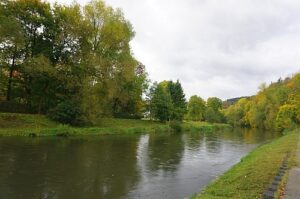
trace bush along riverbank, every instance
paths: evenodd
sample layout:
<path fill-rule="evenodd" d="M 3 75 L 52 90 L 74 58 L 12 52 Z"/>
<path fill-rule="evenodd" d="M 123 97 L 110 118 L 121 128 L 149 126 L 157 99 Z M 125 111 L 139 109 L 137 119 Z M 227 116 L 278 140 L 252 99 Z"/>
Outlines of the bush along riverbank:
<path fill-rule="evenodd" d="M 191 197 L 191 198 L 204 199 L 208 199 L 235 198 L 239 199 L 246 198 L 261 198 L 270 185 L 280 169 L 284 160 L 288 169 L 295 165 L 295 154 L 297 149 L 297 145 L 299 137 L 300 129 L 296 129 L 275 140 L 274 140 L 259 147 L 254 150 L 228 171 L 210 184 L 199 194 Z M 278 197 L 286 182 L 288 172 L 285 172 L 284 176 L 282 176 L 277 192 L 274 196 Z"/>
<path fill-rule="evenodd" d="M 46 117 L 42 115 L 28 114 L 0 113 L 0 136 L 33 136 L 31 137 L 40 136 L 61 136 L 65 137 L 70 136 L 93 135 L 122 134 L 149 133 L 176 132 L 187 131 L 208 133 L 223 129 L 227 129 L 231 127 L 226 124 L 212 124 L 204 122 L 177 122 L 163 123 L 154 121 L 144 120 L 125 119 L 107 118 L 103 118 L 98 121 L 97 125 L 90 127 L 74 127 L 57 123 L 50 120 Z"/>

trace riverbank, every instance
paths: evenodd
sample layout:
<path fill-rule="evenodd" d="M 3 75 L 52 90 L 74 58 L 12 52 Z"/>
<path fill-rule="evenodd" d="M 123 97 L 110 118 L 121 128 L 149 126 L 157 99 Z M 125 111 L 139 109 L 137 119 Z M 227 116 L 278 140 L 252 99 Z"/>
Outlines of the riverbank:
<path fill-rule="evenodd" d="M 94 135 L 119 134 L 151 133 L 160 132 L 168 132 L 172 131 L 169 125 L 155 121 L 127 119 L 105 118 L 100 119 L 96 125 L 92 127 L 74 127 L 57 123 L 50 120 L 44 115 L 28 114 L 0 113 L 0 136 L 61 136 Z M 180 125 L 183 131 L 208 132 L 212 132 L 218 130 L 226 128 L 230 128 L 230 126 L 226 124 L 211 124 L 204 122 L 184 122 Z"/>
<path fill-rule="evenodd" d="M 300 194 L 300 186 L 299 188 L 300 180 L 300 135 L 299 133 L 298 145 L 295 158 L 296 158 L 296 163 L 295 167 L 290 170 L 286 185 L 285 190 L 283 190 L 281 195 L 284 195 L 284 198 L 287 199 L 295 199 L 299 198 Z"/>
<path fill-rule="evenodd" d="M 242 158 L 240 162 L 234 166 L 228 171 L 206 187 L 201 193 L 190 198 L 204 199 L 225 198 L 262 198 L 262 194 L 266 189 L 273 179 L 287 154 L 289 154 L 288 163 L 288 167 L 291 168 L 295 163 L 295 156 L 300 130 L 299 128 L 277 139 L 263 145 L 259 147 L 243 158 Z M 283 178 L 283 182 L 279 189 L 283 189 L 285 183 L 287 178 L 287 173 Z"/>

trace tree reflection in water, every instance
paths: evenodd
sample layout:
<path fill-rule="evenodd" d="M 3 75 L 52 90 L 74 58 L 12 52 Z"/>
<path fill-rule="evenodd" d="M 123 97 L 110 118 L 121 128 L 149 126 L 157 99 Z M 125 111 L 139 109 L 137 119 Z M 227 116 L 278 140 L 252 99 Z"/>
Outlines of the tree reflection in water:
<path fill-rule="evenodd" d="M 115 137 L 111 140 L 94 138 L 86 139 L 42 139 L 25 139 L 25 141 L 20 141 L 20 139 L 2 139 L 0 145 L 0 153 L 5 155 L 0 155 L 0 198 L 63 198 L 67 199 L 86 198 L 118 198 L 125 197 L 126 195 L 139 179 L 139 173 L 136 165 L 136 154 L 138 141 L 138 137 L 122 137 Z"/>
<path fill-rule="evenodd" d="M 114 135 L 94 137 L 70 138 L 40 138 L 0 137 L 0 199 L 33 199 L 37 198 L 50 199 L 80 199 L 85 198 L 94 199 L 103 198 L 107 199 L 132 198 L 184 198 L 195 192 L 225 171 L 256 146 L 270 138 L 278 136 L 273 133 L 241 129 L 211 133 L 202 133 L 162 134 L 128 135 Z"/>

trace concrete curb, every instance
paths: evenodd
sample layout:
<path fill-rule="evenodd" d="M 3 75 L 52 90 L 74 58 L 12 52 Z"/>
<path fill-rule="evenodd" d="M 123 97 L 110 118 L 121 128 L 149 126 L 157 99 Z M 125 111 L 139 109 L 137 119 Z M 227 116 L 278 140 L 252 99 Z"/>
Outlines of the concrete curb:
<path fill-rule="evenodd" d="M 282 164 L 279 169 L 271 184 L 268 187 L 263 194 L 263 199 L 275 199 L 275 193 L 278 189 L 278 185 L 279 185 L 282 179 L 282 178 L 286 172 L 286 171 L 288 167 L 287 165 L 288 161 L 289 154 L 287 154 L 282 163 Z"/>

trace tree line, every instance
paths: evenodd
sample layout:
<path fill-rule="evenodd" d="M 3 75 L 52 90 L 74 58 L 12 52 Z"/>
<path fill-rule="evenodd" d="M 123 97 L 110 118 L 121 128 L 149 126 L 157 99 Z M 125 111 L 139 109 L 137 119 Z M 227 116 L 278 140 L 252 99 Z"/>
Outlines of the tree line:
<path fill-rule="evenodd" d="M 129 43 L 135 35 L 131 24 L 125 18 L 121 11 L 108 6 L 101 0 L 94 0 L 84 6 L 74 3 L 70 5 L 51 4 L 45 1 L 37 0 L 1 0 L 0 7 L 0 96 L 4 96 L 6 101 L 23 104 L 38 113 L 46 113 L 54 119 L 73 124 L 86 123 L 93 123 L 98 117 L 141 117 L 143 104 L 142 95 L 147 85 L 147 76 L 144 66 L 133 57 Z"/>
<path fill-rule="evenodd" d="M 249 97 L 244 97 L 232 99 L 233 103 L 224 102 L 220 99 L 215 97 L 210 97 L 206 101 L 199 96 L 195 95 L 191 96 L 188 102 L 186 102 L 184 93 L 181 86 L 180 82 L 164 81 L 159 83 L 155 83 L 150 89 L 148 96 L 148 104 L 150 116 L 152 118 L 163 121 L 174 120 L 180 121 L 184 120 L 195 121 L 205 121 L 213 123 L 228 123 L 234 126 L 253 128 L 258 128 L 279 131 L 289 130 L 298 127 L 300 124 L 300 72 L 290 77 L 288 77 L 283 80 L 281 78 L 267 86 L 266 84 L 262 84 L 259 89 L 261 90 L 256 95 Z"/>
<path fill-rule="evenodd" d="M 170 81 L 163 81 L 159 83 L 154 83 L 152 87 L 149 90 L 147 104 L 148 105 L 149 117 L 162 121 L 180 121 L 184 120 L 195 121 L 205 121 L 215 123 L 220 123 L 225 122 L 225 117 L 222 111 L 222 100 L 216 97 L 207 98 L 207 102 L 200 97 L 196 95 L 191 96 L 188 102 L 186 102 L 185 95 L 180 82 L 177 80 L 176 82 Z"/>
<path fill-rule="evenodd" d="M 100 0 L 94 0 L 82 6 L 75 2 L 70 5 L 51 4 L 45 1 L 37 0 L 1 0 L 0 7 L 0 96 L 4 100 L 13 104 L 12 108 L 18 105 L 25 105 L 33 112 L 46 114 L 53 120 L 74 125 L 87 124 L 95 124 L 100 117 L 140 118 L 146 115 L 152 119 L 162 121 L 181 121 L 185 119 L 197 121 L 223 122 L 224 118 L 220 111 L 222 102 L 216 98 L 210 98 L 206 104 L 200 97 L 193 96 L 187 104 L 180 81 L 166 81 L 155 83 L 150 87 L 144 65 L 134 58 L 129 44 L 135 34 L 131 25 L 125 18 L 121 10 L 110 7 Z M 143 99 L 145 92 L 147 97 Z"/>
<path fill-rule="evenodd" d="M 283 80 L 281 78 L 276 82 L 272 83 L 267 87 L 265 83 L 260 86 L 260 90 L 256 95 L 249 98 L 245 98 L 241 99 L 236 103 L 228 107 L 224 112 L 228 122 L 234 126 L 239 126 L 257 128 L 262 128 L 272 130 L 277 130 L 282 131 L 286 129 L 290 129 L 294 128 L 300 124 L 300 73 L 293 75 L 290 79 L 289 77 Z"/>

